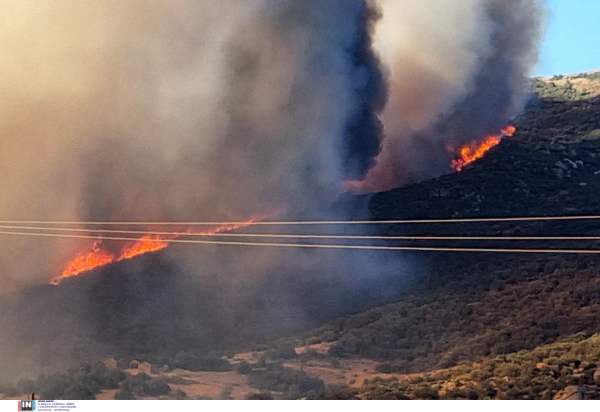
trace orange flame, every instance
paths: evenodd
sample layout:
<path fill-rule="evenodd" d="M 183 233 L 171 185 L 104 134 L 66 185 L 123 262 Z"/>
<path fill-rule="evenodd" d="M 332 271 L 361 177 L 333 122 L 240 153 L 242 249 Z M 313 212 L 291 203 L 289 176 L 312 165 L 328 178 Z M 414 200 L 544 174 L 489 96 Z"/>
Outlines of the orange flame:
<path fill-rule="evenodd" d="M 151 252 L 155 252 L 163 249 L 168 246 L 168 242 L 165 242 L 165 240 L 172 240 L 168 238 L 162 238 L 157 235 L 146 235 L 139 240 L 132 246 L 127 248 L 123 248 L 117 260 L 118 261 L 126 259 L 130 259 L 136 256 Z"/>
<path fill-rule="evenodd" d="M 57 284 L 64 278 L 74 276 L 82 272 L 88 271 L 100 266 L 106 265 L 114 261 L 114 255 L 102 250 L 100 241 L 95 241 L 92 247 L 92 250 L 88 253 L 79 255 L 69 263 L 67 267 L 59 278 L 53 279 L 51 283 Z"/>
<path fill-rule="evenodd" d="M 169 240 L 174 240 L 182 235 L 173 233 L 164 235 L 154 234 L 145 235 L 133 244 L 125 245 L 121 248 L 120 253 L 116 256 L 109 252 L 102 249 L 102 240 L 94 242 L 91 252 L 85 253 L 81 253 L 70 262 L 60 276 L 52 279 L 50 283 L 57 286 L 63 279 L 75 276 L 99 267 L 147 253 L 159 251 L 169 246 Z M 249 226 L 261 219 L 257 219 L 253 218 L 243 223 L 235 224 L 228 224 L 202 231 L 196 231 L 192 229 L 187 229 L 184 233 L 205 236 L 230 231 Z"/>
<path fill-rule="evenodd" d="M 499 144 L 503 137 L 512 137 L 517 130 L 514 126 L 508 126 L 508 127 L 501 129 L 501 133 L 497 135 L 492 135 L 485 138 L 483 142 L 473 142 L 462 147 L 459 152 L 461 158 L 452 160 L 451 166 L 456 170 L 460 172 L 467 165 L 481 158 L 492 148 Z"/>

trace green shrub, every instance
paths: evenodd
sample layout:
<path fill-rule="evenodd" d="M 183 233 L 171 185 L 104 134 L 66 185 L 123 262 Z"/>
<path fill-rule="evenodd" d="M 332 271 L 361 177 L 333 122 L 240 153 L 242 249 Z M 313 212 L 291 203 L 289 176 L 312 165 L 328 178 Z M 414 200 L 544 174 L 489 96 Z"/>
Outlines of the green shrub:
<path fill-rule="evenodd" d="M 150 376 L 144 373 L 138 373 L 137 375 L 128 377 L 122 382 L 120 386 L 122 390 L 133 393 L 140 396 L 144 396 L 145 394 L 144 388 L 146 383 L 151 380 Z"/>
<path fill-rule="evenodd" d="M 311 345 L 320 343 L 323 341 L 318 337 L 311 337 L 306 340 L 306 345 Z"/>
<path fill-rule="evenodd" d="M 179 361 L 174 364 L 174 368 L 177 368 L 192 371 L 213 371 L 217 372 L 226 371 L 230 371 L 233 369 L 230 363 L 227 359 L 215 357 L 207 357 L 201 358 L 193 357 L 189 357 Z"/>
<path fill-rule="evenodd" d="M 242 375 L 246 375 L 252 372 L 253 370 L 253 368 L 251 364 L 245 361 L 243 361 L 237 365 L 236 369 L 237 373 Z"/>
<path fill-rule="evenodd" d="M 171 390 L 168 384 L 162 380 L 153 379 L 148 375 L 144 373 L 139 373 L 135 376 L 128 377 L 121 384 L 121 391 L 130 392 L 138 396 L 160 396 L 169 394 Z"/>
<path fill-rule="evenodd" d="M 416 399 L 432 400 L 436 400 L 440 398 L 438 392 L 427 385 L 422 385 L 418 387 L 413 391 L 413 397 Z"/>
<path fill-rule="evenodd" d="M 420 384 L 420 383 L 424 382 L 424 378 L 421 376 L 416 376 L 409 379 L 409 383 L 414 385 L 415 384 Z"/>
<path fill-rule="evenodd" d="M 285 398 L 292 399 L 309 396 L 316 396 L 325 392 L 325 384 L 321 379 L 309 377 L 304 371 L 299 371 L 289 368 L 284 367 L 280 364 L 273 363 L 268 365 L 267 370 L 254 370 L 249 376 L 248 383 L 253 387 L 262 391 L 281 392 Z"/>
<path fill-rule="evenodd" d="M 378 364 L 375 368 L 375 370 L 382 373 L 390 373 L 392 372 L 392 368 L 390 363 L 388 362 Z"/>
<path fill-rule="evenodd" d="M 136 398 L 132 392 L 125 390 L 121 390 L 116 393 L 115 392 L 114 399 L 117 400 L 135 400 Z"/>
<path fill-rule="evenodd" d="M 124 380 L 126 376 L 124 372 L 120 370 L 113 370 L 109 369 L 102 363 L 95 363 L 97 364 L 90 365 L 87 374 L 89 378 L 98 384 L 102 388 L 111 389 L 115 389 L 119 388 L 119 383 Z"/>
<path fill-rule="evenodd" d="M 144 386 L 144 393 L 150 396 L 156 396 L 167 395 L 171 392 L 171 388 L 165 381 L 161 380 L 156 380 L 152 379 L 154 380 L 147 381 Z"/>
<path fill-rule="evenodd" d="M 280 345 L 270 354 L 272 359 L 291 359 L 297 356 L 294 345 L 287 343 L 285 343 Z"/>
<path fill-rule="evenodd" d="M 173 397 L 175 398 L 173 399 L 180 400 L 186 399 L 188 398 L 186 392 L 180 389 L 177 389 Z"/>
<path fill-rule="evenodd" d="M 338 335 L 332 330 L 327 330 L 324 332 L 319 337 L 319 339 L 323 342 L 330 342 L 334 341 L 338 339 Z"/>
<path fill-rule="evenodd" d="M 35 392 L 41 393 L 44 398 L 49 399 L 95 400 L 94 394 L 99 392 L 101 389 L 99 385 L 87 376 L 83 376 L 70 373 L 69 375 L 63 374 L 56 374 L 40 377 L 36 383 L 37 388 Z"/>
<path fill-rule="evenodd" d="M 91 386 L 83 382 L 65 380 L 60 379 L 51 384 L 41 388 L 41 392 L 46 399 L 58 399 L 81 400 L 95 400 L 96 398 L 94 394 L 99 391 L 97 387 Z"/>
<path fill-rule="evenodd" d="M 271 400 L 275 399 L 273 397 L 270 393 L 266 392 L 262 392 L 258 393 L 253 393 L 249 394 L 246 398 L 248 400 Z"/>

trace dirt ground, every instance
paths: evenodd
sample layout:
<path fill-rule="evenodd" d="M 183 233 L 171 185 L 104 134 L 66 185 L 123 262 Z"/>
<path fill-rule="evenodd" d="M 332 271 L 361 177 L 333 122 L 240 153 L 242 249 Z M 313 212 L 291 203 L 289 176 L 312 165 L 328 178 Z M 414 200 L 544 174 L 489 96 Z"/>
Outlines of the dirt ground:
<path fill-rule="evenodd" d="M 184 391 L 189 399 L 245 399 L 249 394 L 259 392 L 258 390 L 250 387 L 246 375 L 241 375 L 234 371 L 218 372 L 199 371 L 195 372 L 178 369 L 151 375 L 154 379 L 163 379 L 170 385 L 173 395 L 178 390 Z M 371 380 L 377 377 L 388 379 L 394 377 L 401 379 L 407 379 L 411 375 L 389 374 L 383 374 L 375 370 L 378 362 L 368 359 L 342 359 L 332 364 L 331 359 L 309 360 L 293 359 L 285 362 L 284 366 L 298 370 L 303 370 L 308 376 L 320 378 L 328 385 L 359 387 L 364 383 L 365 379 Z M 266 352 L 243 352 L 235 355 L 228 360 L 234 365 L 243 362 L 256 363 Z M 319 355 L 326 356 L 331 343 L 320 343 L 295 348 L 297 354 L 302 355 L 310 350 Z M 109 389 L 96 394 L 96 398 L 100 400 L 113 400 L 118 389 Z M 123 371 L 133 376 L 141 372 L 137 369 L 127 369 Z M 8 398 L 0 393 L 0 399 L 22 399 L 20 398 Z M 146 399 L 157 399 L 155 398 L 142 398 Z"/>
<path fill-rule="evenodd" d="M 259 392 L 250 387 L 245 376 L 239 374 L 234 371 L 222 372 L 207 372 L 203 371 L 195 372 L 178 369 L 162 373 L 149 375 L 154 378 L 166 380 L 174 393 L 178 390 L 184 391 L 189 399 L 205 398 L 220 399 L 224 398 L 239 399 L 245 399 L 248 394 L 254 392 Z M 112 399 L 117 390 L 109 390 L 97 395 L 97 399 Z M 124 371 L 134 376 L 140 372 L 136 369 L 128 369 Z"/>
<path fill-rule="evenodd" d="M 167 381 L 173 390 L 179 389 L 185 392 L 189 398 L 211 397 L 213 399 L 231 398 L 234 399 L 244 399 L 250 392 L 259 392 L 253 389 L 248 385 L 246 377 L 233 371 L 225 372 L 193 372 L 181 370 L 176 370 L 162 374 L 162 376 L 167 378 Z"/>
<path fill-rule="evenodd" d="M 354 387 L 361 387 L 366 379 L 371 380 L 377 377 L 388 379 L 394 377 L 401 379 L 407 379 L 409 375 L 394 374 L 392 373 L 387 374 L 376 371 L 375 367 L 380 363 L 369 359 L 344 359 L 339 361 L 339 365 L 333 366 L 330 361 L 287 362 L 283 365 L 295 369 L 300 369 L 310 376 L 322 379 L 326 385 L 334 385 Z"/>

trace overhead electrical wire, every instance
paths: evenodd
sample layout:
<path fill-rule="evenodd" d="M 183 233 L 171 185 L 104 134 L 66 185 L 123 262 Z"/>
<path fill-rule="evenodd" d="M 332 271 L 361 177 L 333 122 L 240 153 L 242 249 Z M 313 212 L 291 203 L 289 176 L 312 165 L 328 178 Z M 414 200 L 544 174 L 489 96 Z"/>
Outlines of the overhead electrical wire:
<path fill-rule="evenodd" d="M 303 239 L 359 240 L 458 240 L 473 241 L 477 240 L 496 241 L 505 241 L 509 240 L 530 241 L 595 241 L 600 240 L 600 236 L 408 236 L 410 235 L 398 236 L 353 235 L 289 234 L 251 233 L 236 233 L 226 232 L 204 233 L 182 232 L 168 232 L 144 230 L 89 229 L 79 228 L 55 228 L 35 226 L 14 226 L 0 225 L 0 229 L 21 230 L 39 230 L 65 232 L 103 233 L 114 234 L 137 235 L 150 235 L 186 237 L 230 237 Z M 140 240 L 128 238 L 127 240 Z"/>
<path fill-rule="evenodd" d="M 231 221 L 145 221 L 147 222 L 137 221 L 128 222 L 122 221 L 52 221 L 34 220 L 30 221 L 22 220 L 0 220 L 0 225 L 7 224 L 32 225 L 34 224 L 49 225 L 142 225 L 148 226 L 155 225 L 215 226 L 248 224 L 257 225 L 353 225 L 427 224 L 450 223 L 505 222 L 528 221 L 554 221 L 577 220 L 596 220 L 600 219 L 600 215 L 581 215 L 577 216 L 551 216 L 475 218 L 435 219 L 426 219 L 382 220 L 325 220 L 303 221 Z"/>
<path fill-rule="evenodd" d="M 219 245 L 254 246 L 271 247 L 304 248 L 337 249 L 372 250 L 403 251 L 425 251 L 448 252 L 461 252 L 510 253 L 534 253 L 557 254 L 600 254 L 600 250 L 588 249 L 516 249 L 494 248 L 471 248 L 449 247 L 427 247 L 405 246 L 358 245 L 348 245 L 313 243 L 292 243 L 221 241 L 189 239 L 162 239 L 157 241 L 168 243 Z M 9 235 L 32 236 L 60 238 L 71 238 L 105 240 L 130 241 L 137 241 L 141 239 L 137 238 L 93 236 L 89 235 L 77 235 L 53 233 L 20 232 L 8 231 L 0 231 L 0 235 Z"/>

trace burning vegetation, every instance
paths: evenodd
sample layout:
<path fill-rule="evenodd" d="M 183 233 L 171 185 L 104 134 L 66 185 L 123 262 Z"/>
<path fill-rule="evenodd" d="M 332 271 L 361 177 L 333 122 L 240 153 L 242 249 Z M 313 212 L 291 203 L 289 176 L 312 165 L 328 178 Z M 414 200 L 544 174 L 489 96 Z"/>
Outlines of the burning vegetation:
<path fill-rule="evenodd" d="M 498 145 L 504 137 L 512 137 L 516 131 L 515 126 L 509 126 L 503 129 L 502 129 L 500 134 L 487 136 L 482 142 L 474 141 L 469 144 L 462 146 L 459 151 L 460 157 L 461 158 L 452 160 L 451 165 L 455 170 L 460 172 L 467 165 L 481 158 L 492 148 Z"/>
<path fill-rule="evenodd" d="M 198 231 L 190 228 L 182 232 L 172 232 L 150 233 L 137 240 L 125 241 L 120 249 L 119 253 L 110 252 L 105 246 L 102 240 L 98 240 L 93 243 L 91 251 L 87 253 L 80 253 L 72 260 L 67 265 L 60 276 L 51 280 L 51 284 L 58 285 L 63 279 L 79 275 L 79 274 L 90 271 L 96 268 L 127 259 L 130 259 L 143 254 L 160 251 L 168 247 L 170 241 L 178 238 L 186 234 L 198 236 L 207 236 L 223 232 L 230 231 L 249 226 L 258 220 L 253 218 L 243 223 L 237 224 L 225 224 L 208 230 Z"/>
<path fill-rule="evenodd" d="M 366 201 L 359 206 L 331 208 L 336 190 L 345 182 L 366 182 L 369 191 L 382 191 L 448 172 L 447 143 L 464 143 L 464 136 L 482 137 L 492 125 L 504 125 L 521 108 L 524 92 L 521 81 L 534 62 L 539 23 L 537 0 L 478 0 L 455 7 L 440 7 L 437 2 L 376 0 L 293 1 L 157 1 L 150 6 L 137 2 L 75 2 L 76 6 L 45 0 L 8 0 L 6 24 L 0 26 L 0 46 L 5 60 L 0 85 L 5 100 L 16 103 L 0 114 L 2 136 L 0 192 L 5 201 L 0 214 L 6 221 L 82 222 L 97 222 L 138 220 L 233 219 L 289 202 L 295 220 L 315 216 L 341 220 L 368 213 Z M 160 233 L 152 225 L 123 237 L 111 236 L 118 231 L 89 229 L 90 235 L 71 253 L 72 242 L 53 236 L 5 234 L 0 252 L 0 289 L 13 286 L 35 305 L 1 305 L 0 330 L 15 331 L 0 338 L 0 378 L 18 379 L 23 373 L 41 373 L 40 365 L 59 366 L 108 348 L 128 353 L 176 354 L 181 350 L 210 351 L 283 336 L 378 303 L 403 289 L 404 273 L 414 268 L 402 256 L 352 251 L 245 248 L 233 258 L 225 247 L 207 251 L 186 250 L 166 251 L 170 242 L 232 230 L 241 226 L 214 224 L 207 230 L 183 226 Z M 96 272 L 55 288 L 47 286 L 92 270 Z"/>

